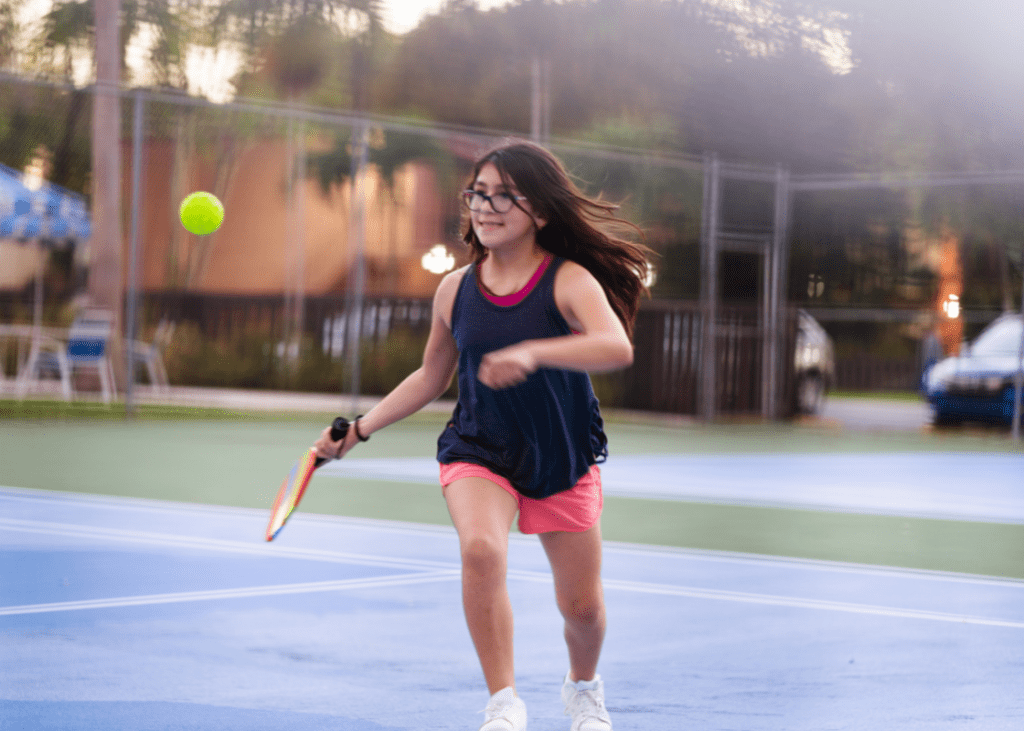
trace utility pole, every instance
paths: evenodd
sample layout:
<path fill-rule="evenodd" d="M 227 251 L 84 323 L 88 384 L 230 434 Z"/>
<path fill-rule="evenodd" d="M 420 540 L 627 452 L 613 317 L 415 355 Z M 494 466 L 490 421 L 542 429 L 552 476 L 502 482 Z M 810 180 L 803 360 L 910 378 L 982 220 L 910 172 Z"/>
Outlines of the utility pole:
<path fill-rule="evenodd" d="M 89 263 L 88 290 L 92 306 L 110 310 L 113 315 L 113 332 L 109 343 L 117 380 L 124 383 L 121 328 L 124 284 L 121 221 L 120 99 L 119 94 L 120 69 L 119 30 L 120 0 L 95 0 L 95 52 L 97 72 L 92 117 L 92 176 L 91 180 L 92 232 Z"/>

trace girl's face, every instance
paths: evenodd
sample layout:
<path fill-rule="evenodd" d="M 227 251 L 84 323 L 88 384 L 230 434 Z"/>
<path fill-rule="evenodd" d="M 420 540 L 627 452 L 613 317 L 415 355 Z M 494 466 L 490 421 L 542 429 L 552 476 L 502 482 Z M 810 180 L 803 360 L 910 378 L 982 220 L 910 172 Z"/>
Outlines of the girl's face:
<path fill-rule="evenodd" d="M 499 214 L 489 201 L 483 200 L 476 210 L 471 210 L 471 221 L 474 233 L 482 245 L 489 250 L 517 245 L 523 243 L 533 243 L 536 233 L 547 222 L 534 214 L 529 203 L 514 187 L 510 189 L 506 187 L 496 166 L 492 163 L 487 163 L 481 169 L 471 189 L 491 197 L 499 210 L 509 209 Z"/>

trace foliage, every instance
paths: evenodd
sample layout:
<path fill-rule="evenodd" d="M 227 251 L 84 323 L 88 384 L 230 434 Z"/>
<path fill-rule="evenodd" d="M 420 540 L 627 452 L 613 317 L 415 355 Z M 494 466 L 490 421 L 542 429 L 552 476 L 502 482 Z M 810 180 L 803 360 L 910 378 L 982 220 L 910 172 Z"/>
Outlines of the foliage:
<path fill-rule="evenodd" d="M 0 69 L 5 68 L 11 65 L 17 49 L 17 40 L 20 30 L 17 15 L 17 6 L 14 0 L 0 0 Z"/>
<path fill-rule="evenodd" d="M 450 159 L 432 138 L 421 134 L 384 131 L 377 128 L 370 131 L 367 162 L 375 166 L 387 188 L 393 190 L 396 172 L 412 161 L 427 162 L 441 175 L 450 168 Z M 308 165 L 319 181 L 325 194 L 335 184 L 343 182 L 351 177 L 353 165 L 353 129 L 336 135 L 334 147 L 326 152 L 310 154 L 308 158 Z"/>
<path fill-rule="evenodd" d="M 380 0 L 289 0 L 283 3 L 276 0 L 223 0 L 217 4 L 211 26 L 214 30 L 212 43 L 231 41 L 242 51 L 245 61 L 235 83 L 240 93 L 294 101 L 302 95 L 321 104 L 333 103 L 361 109 L 366 107 L 367 88 L 382 37 Z"/>
<path fill-rule="evenodd" d="M 187 88 L 185 60 L 188 47 L 194 39 L 201 36 L 202 18 L 194 3 L 175 0 L 121 0 L 119 51 L 122 74 L 127 80 L 129 73 L 127 61 L 128 46 L 145 31 L 151 42 L 146 60 L 146 71 L 152 76 L 154 85 L 163 88 Z M 93 55 L 95 0 L 64 0 L 55 3 L 43 19 L 41 34 L 35 39 L 34 58 L 38 66 L 69 81 L 73 80 L 73 60 L 77 54 Z"/>
<path fill-rule="evenodd" d="M 333 357 L 309 337 L 303 338 L 297 370 L 280 352 L 278 339 L 265 334 L 249 333 L 232 340 L 217 340 L 204 337 L 195 325 L 181 322 L 175 332 L 174 337 L 165 354 L 165 360 L 169 381 L 176 385 L 288 390 L 343 393 L 351 389 L 351 376 L 347 357 Z M 427 337 L 396 329 L 384 341 L 366 340 L 361 347 L 360 392 L 366 395 L 385 395 L 420 366 Z"/>
<path fill-rule="evenodd" d="M 78 91 L 67 92 L 0 81 L 0 162 L 21 171 L 40 150 L 49 153 L 51 166 L 48 177 L 52 182 L 79 193 L 86 193 L 91 166 L 91 143 L 88 124 L 89 94 Z"/>
<path fill-rule="evenodd" d="M 122 47 L 144 27 L 157 35 L 149 61 L 156 85 L 182 87 L 182 58 L 187 43 L 235 44 L 246 58 L 238 83 L 239 94 L 417 117 L 422 120 L 524 132 L 530 127 L 532 64 L 545 59 L 551 66 L 552 128 L 557 138 L 668 154 L 717 152 L 723 160 L 785 165 L 794 172 L 982 170 L 1024 168 L 1020 107 L 1024 88 L 1017 81 L 1023 47 L 1013 36 L 1013 23 L 998 23 L 990 0 L 969 4 L 879 3 L 875 0 L 751 0 L 741 3 L 646 0 L 521 0 L 485 12 L 472 0 L 454 0 L 400 39 L 383 33 L 377 0 L 216 0 L 212 5 L 183 0 L 123 0 Z M 805 303 L 810 279 L 825 272 L 831 279 L 821 304 L 921 305 L 934 293 L 934 274 L 908 250 L 909 236 L 953 230 L 963 242 L 964 306 L 1018 306 L 1020 270 L 1005 256 L 1023 241 L 1019 192 L 953 188 L 929 193 L 902 190 L 795 196 L 789 296 Z M 662 254 L 656 297 L 696 297 L 701 191 L 700 174 L 662 165 L 615 162 L 566 153 L 566 160 L 587 191 L 621 202 L 623 215 L 645 226 L 650 244 Z M 0 95 L 0 145 L 5 163 L 20 169 L 40 143 L 54 153 L 54 180 L 74 190 L 86 190 L 89 153 L 87 95 L 54 95 L 48 109 L 26 87 L 4 86 Z M 37 40 L 33 71 L 50 70 L 66 77 L 70 50 L 89 47 L 93 0 L 73 0 L 55 4 Z M 459 162 L 424 135 L 391 133 L 369 155 L 387 181 L 408 160 L 427 160 L 448 177 Z M 341 133 L 332 150 L 311 157 L 311 170 L 326 187 L 351 173 L 350 139 Z M 749 187 L 727 197 L 743 204 L 725 213 L 745 228 L 763 227 L 766 190 Z M 0 61 L 14 25 L 11 0 L 0 0 Z"/>

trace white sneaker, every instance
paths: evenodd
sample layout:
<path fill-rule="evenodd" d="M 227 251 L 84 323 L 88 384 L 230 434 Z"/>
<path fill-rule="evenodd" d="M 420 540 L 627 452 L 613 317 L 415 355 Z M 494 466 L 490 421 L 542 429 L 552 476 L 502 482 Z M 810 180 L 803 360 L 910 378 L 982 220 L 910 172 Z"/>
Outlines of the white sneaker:
<path fill-rule="evenodd" d="M 479 731 L 526 731 L 527 725 L 527 718 L 525 702 L 515 694 L 514 688 L 508 687 L 493 695 L 484 711 L 485 720 Z"/>
<path fill-rule="evenodd" d="M 604 705 L 604 692 L 603 683 L 599 675 L 595 675 L 594 680 L 589 683 L 573 683 L 568 673 L 564 680 L 561 694 L 565 709 L 565 715 L 572 717 L 571 731 L 612 731 L 611 719 Z"/>

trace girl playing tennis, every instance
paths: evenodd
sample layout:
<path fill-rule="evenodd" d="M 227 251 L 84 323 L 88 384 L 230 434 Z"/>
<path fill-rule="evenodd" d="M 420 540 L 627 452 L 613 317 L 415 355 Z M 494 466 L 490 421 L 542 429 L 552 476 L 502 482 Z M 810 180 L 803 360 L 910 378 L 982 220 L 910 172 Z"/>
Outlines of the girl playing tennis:
<path fill-rule="evenodd" d="M 513 616 L 506 584 L 508 536 L 516 512 L 521 533 L 538 535 L 550 562 L 569 655 L 569 669 L 560 692 L 574 731 L 611 731 L 597 666 L 605 631 L 599 519 L 603 502 L 598 464 L 608 455 L 603 423 L 587 372 L 621 369 L 632 363 L 631 328 L 644 286 L 649 249 L 617 235 L 631 225 L 613 216 L 615 206 L 582 196 L 554 155 L 531 143 L 513 141 L 487 153 L 476 163 L 469 188 L 463 195 L 469 213 L 464 237 L 475 262 L 445 276 L 435 293 L 430 333 L 421 366 L 353 426 L 343 441 L 333 443 L 326 429 L 316 445 L 321 456 L 338 459 L 370 434 L 412 414 L 444 393 L 457 370 L 460 397 L 451 419 L 437 441 L 443 493 L 460 542 L 463 602 L 466 618 L 491 696 L 481 731 L 519 731 L 527 728 L 525 703 L 516 695 L 513 662 Z"/>

